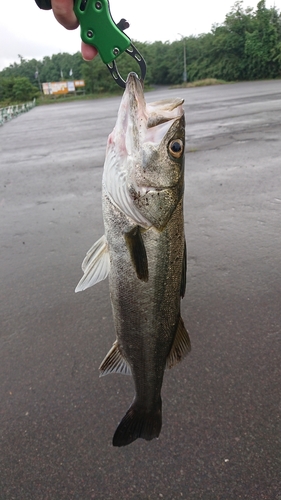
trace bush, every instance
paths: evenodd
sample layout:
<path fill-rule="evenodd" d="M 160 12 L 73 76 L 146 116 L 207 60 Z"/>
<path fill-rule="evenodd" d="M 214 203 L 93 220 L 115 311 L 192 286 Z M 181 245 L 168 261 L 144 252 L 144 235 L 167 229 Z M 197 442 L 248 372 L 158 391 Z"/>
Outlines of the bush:
<path fill-rule="evenodd" d="M 39 91 L 36 87 L 32 85 L 29 79 L 25 77 L 5 77 L 0 79 L 0 101 L 8 103 L 19 103 L 26 102 L 31 100 L 39 95 Z"/>

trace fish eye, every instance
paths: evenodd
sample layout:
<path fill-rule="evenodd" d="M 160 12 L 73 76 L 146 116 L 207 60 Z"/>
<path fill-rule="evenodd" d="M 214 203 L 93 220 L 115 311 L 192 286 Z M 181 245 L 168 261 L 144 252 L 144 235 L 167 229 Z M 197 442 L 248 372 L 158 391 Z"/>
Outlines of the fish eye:
<path fill-rule="evenodd" d="M 184 148 L 183 143 L 180 139 L 175 139 L 177 140 L 172 140 L 169 144 L 169 153 L 175 158 L 179 158 L 182 156 Z"/>

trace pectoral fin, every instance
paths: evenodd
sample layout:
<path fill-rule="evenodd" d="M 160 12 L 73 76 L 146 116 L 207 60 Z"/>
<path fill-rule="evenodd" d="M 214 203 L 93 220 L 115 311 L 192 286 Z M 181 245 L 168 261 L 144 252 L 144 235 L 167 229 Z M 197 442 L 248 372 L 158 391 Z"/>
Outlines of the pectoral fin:
<path fill-rule="evenodd" d="M 191 345 L 188 333 L 184 325 L 182 318 L 180 317 L 177 330 L 173 344 L 170 352 L 167 358 L 166 367 L 171 368 L 179 362 L 189 353 L 191 349 Z"/>
<path fill-rule="evenodd" d="M 106 237 L 103 235 L 90 249 L 87 253 L 85 258 L 82 263 L 82 269 L 84 272 L 83 276 L 76 287 L 75 292 L 83 291 L 88 288 L 105 279 L 108 275 L 110 268 L 110 261 L 107 242 Z"/>
<path fill-rule="evenodd" d="M 137 275 L 140 280 L 147 282 L 148 280 L 148 264 L 146 251 L 142 236 L 141 231 L 139 226 L 135 226 L 129 231 L 124 233 L 125 241 L 131 257 L 132 263 L 135 269 Z"/>
<path fill-rule="evenodd" d="M 118 345 L 116 340 L 112 347 L 102 362 L 99 368 L 101 377 L 110 373 L 120 373 L 128 375 L 131 375 L 131 369 L 127 362 L 122 355 L 120 351 Z"/>

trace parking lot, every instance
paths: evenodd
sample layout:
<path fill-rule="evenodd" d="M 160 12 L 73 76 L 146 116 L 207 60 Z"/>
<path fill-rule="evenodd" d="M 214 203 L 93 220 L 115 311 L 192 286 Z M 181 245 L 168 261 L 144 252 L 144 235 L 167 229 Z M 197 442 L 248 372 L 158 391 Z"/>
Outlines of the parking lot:
<path fill-rule="evenodd" d="M 131 378 L 117 375 L 99 378 L 98 366 L 111 346 L 115 336 L 107 280 L 78 295 L 73 292 L 82 274 L 81 264 L 86 252 L 103 233 L 101 202 L 101 179 L 107 137 L 115 124 L 120 98 L 114 98 L 39 106 L 0 127 L 1 217 L 0 382 L 0 500 L 69 500 L 73 499 L 172 500 L 281 500 L 280 461 L 281 221 L 281 81 L 266 81 L 189 89 L 159 88 L 146 94 L 148 102 L 176 95 L 185 98 L 186 126 L 186 164 L 185 225 L 188 248 L 187 292 L 182 304 L 182 315 L 191 338 L 192 352 L 182 363 L 166 373 L 163 388 L 163 427 L 159 439 L 149 442 L 138 440 L 126 448 L 114 449 L 111 442 L 116 426 L 134 397 Z"/>

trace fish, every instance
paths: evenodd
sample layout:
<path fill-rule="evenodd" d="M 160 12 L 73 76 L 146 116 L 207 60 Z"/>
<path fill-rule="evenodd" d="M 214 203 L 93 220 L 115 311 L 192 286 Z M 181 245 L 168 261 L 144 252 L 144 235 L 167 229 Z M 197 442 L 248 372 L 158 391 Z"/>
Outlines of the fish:
<path fill-rule="evenodd" d="M 146 104 L 142 83 L 135 73 L 129 73 L 120 105 L 115 126 L 108 138 L 102 184 L 102 199 L 105 234 L 90 248 L 82 264 L 83 275 L 76 288 L 75 292 L 84 290 L 108 277 L 113 316 L 117 339 L 99 367 L 101 376 L 111 373 L 120 373 L 132 375 L 135 388 L 134 400 L 118 426 L 113 437 L 113 446 L 125 446 L 140 438 L 150 441 L 159 437 L 162 425 L 162 409 L 161 390 L 165 369 L 175 365 L 188 354 L 191 348 L 189 336 L 181 316 L 180 303 L 185 294 L 186 282 L 187 254 L 184 230 L 183 201 L 184 195 L 185 121 L 182 98 L 173 98 Z"/>

